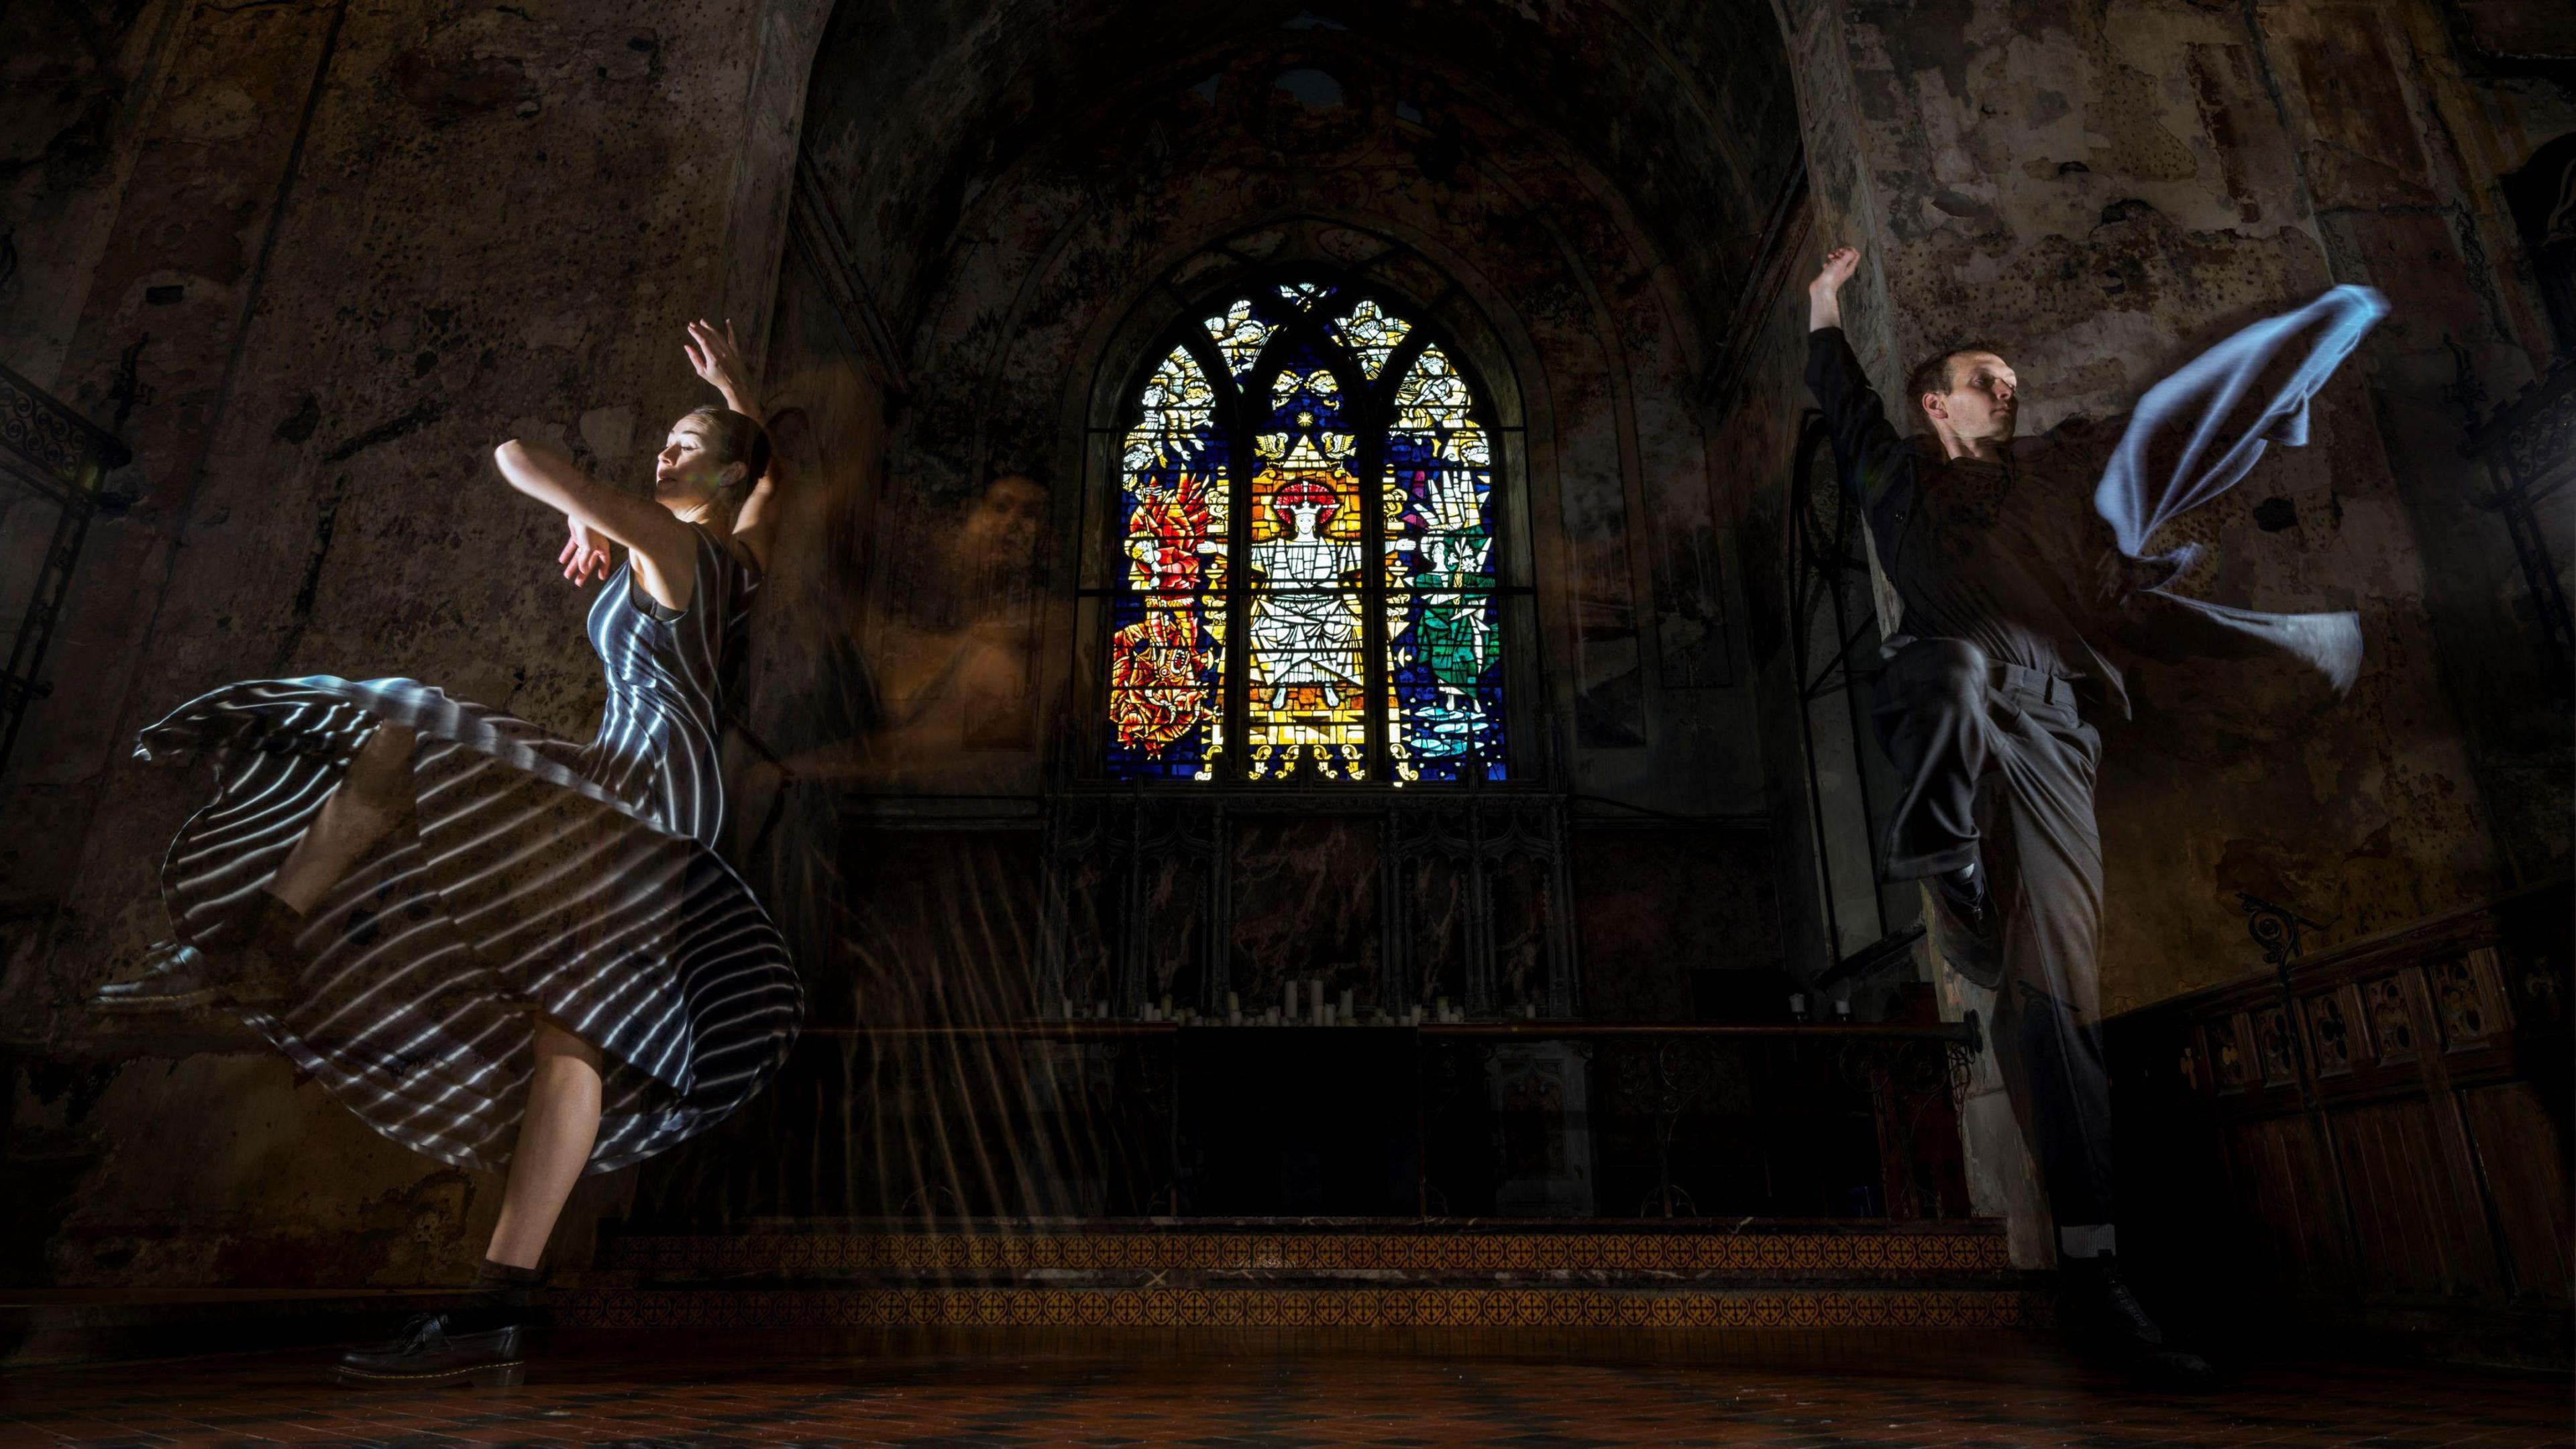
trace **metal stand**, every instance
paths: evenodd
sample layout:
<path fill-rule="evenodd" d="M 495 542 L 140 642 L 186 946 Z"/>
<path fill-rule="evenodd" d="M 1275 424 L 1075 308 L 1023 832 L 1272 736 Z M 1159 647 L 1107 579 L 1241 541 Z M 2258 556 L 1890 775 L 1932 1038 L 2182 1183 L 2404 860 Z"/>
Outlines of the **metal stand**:
<path fill-rule="evenodd" d="M 5 674 L 0 674 L 0 769 L 6 768 L 29 704 L 51 692 L 40 673 L 106 472 L 131 461 L 130 449 L 10 369 L 0 366 L 0 476 L 56 505 L 53 525 L 30 588 L 28 604 L 17 629 Z"/>

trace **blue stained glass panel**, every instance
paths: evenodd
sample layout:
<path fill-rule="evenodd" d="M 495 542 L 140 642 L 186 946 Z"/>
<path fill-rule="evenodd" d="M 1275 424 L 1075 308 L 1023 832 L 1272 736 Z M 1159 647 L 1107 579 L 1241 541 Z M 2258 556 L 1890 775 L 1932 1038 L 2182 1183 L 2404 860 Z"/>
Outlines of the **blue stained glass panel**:
<path fill-rule="evenodd" d="M 1485 780 L 1505 779 L 1500 596 L 1490 592 L 1444 591 L 1391 595 L 1388 601 L 1390 644 L 1389 703 L 1396 727 L 1389 735 L 1394 778 L 1408 782 L 1455 782 L 1469 777 L 1481 763 Z"/>
<path fill-rule="evenodd" d="M 1389 749 L 1396 778 L 1438 781 L 1465 778 L 1474 762 L 1486 762 L 1485 778 L 1500 779 L 1504 751 L 1502 656 L 1493 520 L 1493 463 L 1490 437 L 1472 415 L 1466 382 L 1438 347 L 1425 347 L 1397 386 L 1386 446 L 1387 632 L 1390 640 Z"/>

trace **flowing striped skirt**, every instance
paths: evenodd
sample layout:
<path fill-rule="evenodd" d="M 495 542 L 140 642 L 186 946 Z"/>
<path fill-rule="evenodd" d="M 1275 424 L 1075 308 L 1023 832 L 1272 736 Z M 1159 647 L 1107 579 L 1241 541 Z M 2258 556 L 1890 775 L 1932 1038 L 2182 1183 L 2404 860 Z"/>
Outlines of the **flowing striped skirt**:
<path fill-rule="evenodd" d="M 382 722 L 414 729 L 414 815 L 355 865 L 313 913 L 296 944 L 303 975 L 288 1007 L 244 1018 L 383 1135 L 445 1163 L 496 1170 L 505 1168 L 524 1109 L 536 1012 L 561 1022 L 605 1055 L 604 1112 L 590 1172 L 635 1163 L 715 1124 L 755 1094 L 783 1060 L 803 1019 L 804 994 L 779 934 L 739 877 L 705 845 L 667 831 L 581 774 L 585 748 L 415 681 L 314 678 L 233 684 L 196 699 L 139 735 L 138 758 L 215 765 L 219 790 L 175 838 L 163 868 L 163 895 L 181 938 L 201 948 L 226 944 L 367 735 Z"/>

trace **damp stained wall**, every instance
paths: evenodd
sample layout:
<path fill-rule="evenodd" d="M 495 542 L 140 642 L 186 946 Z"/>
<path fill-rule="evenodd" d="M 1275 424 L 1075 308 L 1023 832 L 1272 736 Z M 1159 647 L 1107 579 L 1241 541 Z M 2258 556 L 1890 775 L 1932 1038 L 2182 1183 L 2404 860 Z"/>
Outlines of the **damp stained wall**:
<path fill-rule="evenodd" d="M 116 74 L 67 26 L 13 6 L 15 79 L 8 145 L 54 159 L 12 174 L 7 227 L 23 271 L 0 289 L 0 359 L 102 421 L 121 353 L 146 336 L 136 371 L 150 392 L 125 429 L 138 461 L 108 480 L 118 506 L 92 527 L 51 658 L 52 693 L 28 716 L 2 809 L 0 1033 L 10 1066 L 0 1177 L 13 1184 L 0 1228 L 14 1281 L 347 1284 L 441 1281 L 462 1271 L 497 1205 L 497 1183 L 446 1170 L 373 1137 L 245 1029 L 220 1020 L 106 1023 L 77 1002 L 167 930 L 155 882 L 161 851 L 210 781 L 128 759 L 134 729 L 203 690 L 244 676 L 408 674 L 578 736 L 595 721 L 602 690 L 579 629 L 587 601 L 557 574 L 561 523 L 507 490 L 487 459 L 511 435 L 557 441 L 609 478 L 641 483 L 665 422 L 704 397 L 678 355 L 683 319 L 723 308 L 720 268 L 758 17 L 742 4 L 508 6 L 312 3 L 93 7 Z M 30 521 L 16 508 L 3 517 L 13 544 Z M 576 1254 L 594 1203 L 571 1217 Z"/>
<path fill-rule="evenodd" d="M 0 815 L 0 1047 L 9 1058 L 0 1274 L 20 1283 L 412 1283 L 455 1278 L 489 1223 L 497 1188 L 377 1141 L 246 1032 L 218 1023 L 104 1025 L 76 1002 L 162 932 L 156 859 L 205 784 L 127 761 L 133 730 L 201 689 L 250 674 L 404 672 L 578 736 L 601 698 L 549 519 L 505 492 L 483 459 L 507 435 L 560 441 L 609 477 L 633 476 L 667 418 L 704 397 L 676 356 L 681 321 L 732 306 L 770 364 L 770 403 L 803 415 L 781 450 L 813 481 L 771 611 L 792 639 L 841 629 L 892 575 L 880 565 L 1032 449 L 1053 474 L 1048 584 L 1067 579 L 1087 477 L 1053 447 L 1153 264 L 1288 208 L 1333 210 L 1419 238 L 1498 320 L 1526 406 L 1548 412 L 1540 580 L 1551 592 L 1551 690 L 1605 722 L 1580 761 L 1588 792 L 1723 817 L 1777 842 L 1780 932 L 1794 961 L 1821 954 L 1767 610 L 1804 335 L 1800 283 L 1829 238 L 1873 238 L 1853 326 L 1881 380 L 1955 332 L 2012 337 L 2043 417 L 2115 409 L 2200 341 L 2336 280 L 2372 281 L 2400 307 L 2322 406 L 2316 442 L 2198 521 L 2214 559 L 2197 590 L 2234 603 L 2363 610 L 2372 662 L 2352 700 L 2328 702 L 2254 666 L 2144 677 L 2140 721 L 2108 731 L 2109 1001 L 2154 1001 L 2250 967 L 2232 892 L 2255 890 L 2357 934 L 2566 868 L 2564 719 L 2517 660 L 2519 578 L 2456 450 L 2462 353 L 2486 398 L 2506 398 L 2547 359 L 2547 333 L 2491 182 L 2576 119 L 2564 88 L 2493 60 L 2566 44 L 2515 6 L 1784 0 L 1787 68 L 1758 64 L 1760 8 L 1429 0 L 1413 6 L 856 5 L 814 58 L 829 6 L 116 3 L 88 42 L 22 5 L 0 14 L 12 108 L 0 117 L 12 275 L 0 278 L 0 358 L 96 418 L 113 417 L 118 359 L 146 333 L 114 514 L 94 528 Z M 1345 58 L 1377 92 L 1367 132 L 1317 167 L 1265 151 L 1257 128 L 1183 110 L 1211 74 L 1217 100 L 1298 49 Z M 809 653 L 764 659 L 754 713 L 781 750 L 828 743 L 872 703 Z M 845 243 L 822 256 L 787 245 L 800 139 Z M 829 793 L 752 780 L 809 839 L 840 828 Z M 1772 228 L 1793 155 L 1793 99 L 1809 159 L 1812 223 Z M 1680 682 L 1665 657 L 1723 628 L 1730 681 Z M 1035 749 L 979 760 L 976 789 L 1026 790 Z M 624 1188 L 611 1179 L 575 1202 L 563 1257 Z M 1681 983 L 1649 974 L 1619 998 L 1673 1013 Z M 1604 947 L 1670 953 L 1692 943 L 1610 931 Z M 1733 836 L 1695 848 L 1717 870 L 1744 870 Z M 1046 709 L 1072 698 L 1068 664 L 1045 666 Z M 14 558 L 35 522 L 0 512 Z M 1657 854 L 1632 836 L 1597 863 Z M 1765 271 L 1765 238 L 1803 251 Z"/>
<path fill-rule="evenodd" d="M 2475 505 L 2486 483 L 2463 455 L 2459 377 L 2473 374 L 2487 399 L 2508 396 L 2549 364 L 2548 330 L 2494 182 L 2569 123 L 2565 86 L 2493 75 L 2472 10 L 2439 5 L 1820 3 L 1787 5 L 1822 248 L 1848 238 L 1865 247 L 1864 274 L 1847 295 L 1852 338 L 1887 394 L 1915 358 L 1964 339 L 1995 339 L 2021 375 L 2029 426 L 2122 413 L 2145 386 L 2219 336 L 2343 281 L 2379 286 L 2396 310 L 2319 400 L 2312 446 L 2274 452 L 2235 493 L 2173 526 L 2209 556 L 2181 586 L 2197 596 L 2269 610 L 2357 609 L 2368 649 L 2361 681 L 2345 700 L 2272 663 L 2143 662 L 2133 679 L 2137 718 L 2105 722 L 2099 809 L 2106 850 L 2105 1010 L 2122 1010 L 2258 969 L 2235 897 L 2251 891 L 2327 924 L 2319 943 L 2371 934 L 2567 868 L 2566 718 L 2511 607 L 2523 590 L 2502 525 Z"/>

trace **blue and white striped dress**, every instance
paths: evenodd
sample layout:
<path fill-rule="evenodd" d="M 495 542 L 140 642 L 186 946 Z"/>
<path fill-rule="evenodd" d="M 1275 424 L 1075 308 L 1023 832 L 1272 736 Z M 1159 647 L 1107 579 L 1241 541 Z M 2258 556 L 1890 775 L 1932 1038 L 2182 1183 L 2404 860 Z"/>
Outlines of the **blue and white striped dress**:
<path fill-rule="evenodd" d="M 177 835 L 163 868 L 164 897 L 181 939 L 205 948 L 242 929 L 256 894 L 273 876 L 360 744 L 380 722 L 414 729 L 414 817 L 358 862 L 315 910 L 297 944 L 302 976 L 289 1006 L 244 1018 L 383 1135 L 446 1163 L 497 1170 L 505 1168 L 525 1106 L 535 1011 L 565 1023 L 606 1057 L 603 1121 L 588 1170 L 606 1171 L 644 1159 L 719 1121 L 756 1093 L 783 1060 L 803 1019 L 804 996 L 781 937 L 741 879 L 715 853 L 725 811 L 717 754 L 723 689 L 754 580 L 725 545 L 699 530 L 692 603 L 677 614 L 658 608 L 633 580 L 631 558 L 605 583 L 586 628 L 605 669 L 609 699 L 597 738 L 581 745 L 413 680 L 320 677 L 238 683 L 200 697 L 139 734 L 139 759 L 215 764 L 219 793 Z"/>

